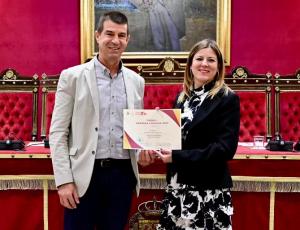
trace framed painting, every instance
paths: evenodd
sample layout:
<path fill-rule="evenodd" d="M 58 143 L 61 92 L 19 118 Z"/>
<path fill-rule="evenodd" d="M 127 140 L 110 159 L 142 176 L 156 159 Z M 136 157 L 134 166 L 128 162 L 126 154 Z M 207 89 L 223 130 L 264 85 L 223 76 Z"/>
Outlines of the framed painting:
<path fill-rule="evenodd" d="M 81 0 L 80 4 L 81 14 L 81 61 L 83 62 L 92 57 L 97 53 L 98 49 L 94 36 L 98 19 L 104 12 L 115 10 L 123 12 L 128 17 L 130 34 L 130 40 L 126 51 L 123 55 L 122 59 L 160 59 L 165 57 L 182 58 L 186 58 L 189 51 L 196 42 L 206 38 L 210 38 L 216 40 L 224 54 L 226 65 L 230 65 L 230 38 L 231 16 L 231 0 Z"/>

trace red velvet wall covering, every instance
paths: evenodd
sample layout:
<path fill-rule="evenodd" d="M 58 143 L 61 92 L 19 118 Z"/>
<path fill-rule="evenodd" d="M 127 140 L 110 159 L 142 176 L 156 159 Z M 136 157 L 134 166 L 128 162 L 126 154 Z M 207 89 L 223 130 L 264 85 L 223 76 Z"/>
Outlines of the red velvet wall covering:
<path fill-rule="evenodd" d="M 62 69 L 80 63 L 80 0 L 66 0 L 62 1 L 58 0 L 45 1 L 35 0 L 25 0 L 21 1 L 1 0 L 0 5 L 1 24 L 0 29 L 0 69 L 2 70 L 9 67 L 13 68 L 24 75 L 42 74 L 44 71 L 48 74 L 54 74 L 59 73 Z"/>
<path fill-rule="evenodd" d="M 300 1 L 296 0 L 283 1 L 279 0 L 242 0 L 232 0 L 231 45 L 231 66 L 241 65 L 246 66 L 255 73 L 278 72 L 281 74 L 286 73 L 293 73 L 296 69 L 300 67 L 299 55 L 300 45 L 300 31 L 298 28 L 300 17 L 299 11 L 300 7 Z"/>
<path fill-rule="evenodd" d="M 11 67 L 17 69 L 20 73 L 32 75 L 36 73 L 40 74 L 44 72 L 51 74 L 59 73 L 62 69 L 80 63 L 80 0 L 67 0 L 63 1 L 57 0 L 48 1 L 32 0 L 17 1 L 1 0 L 0 5 L 1 24 L 0 31 L 0 69 Z M 300 30 L 298 29 L 300 1 L 296 0 L 283 1 L 279 0 L 242 0 L 232 0 L 231 41 L 231 66 L 242 65 L 247 66 L 254 73 L 277 72 L 281 74 L 294 73 L 296 69 L 300 67 L 299 55 L 300 45 Z"/>

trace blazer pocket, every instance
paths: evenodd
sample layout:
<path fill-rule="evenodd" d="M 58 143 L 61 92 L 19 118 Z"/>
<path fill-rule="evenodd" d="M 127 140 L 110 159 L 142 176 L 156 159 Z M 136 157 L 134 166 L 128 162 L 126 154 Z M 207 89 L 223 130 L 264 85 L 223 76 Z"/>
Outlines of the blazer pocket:
<path fill-rule="evenodd" d="M 70 157 L 71 156 L 75 156 L 77 153 L 77 148 L 73 147 L 72 147 L 69 152 Z"/>

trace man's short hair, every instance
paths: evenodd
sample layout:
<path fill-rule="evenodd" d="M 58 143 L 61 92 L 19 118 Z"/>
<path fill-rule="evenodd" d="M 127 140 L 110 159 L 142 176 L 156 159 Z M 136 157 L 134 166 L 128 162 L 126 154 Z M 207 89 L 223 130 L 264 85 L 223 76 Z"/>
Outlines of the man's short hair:
<path fill-rule="evenodd" d="M 129 31 L 128 22 L 127 16 L 122 13 L 118 11 L 109 11 L 111 12 L 107 12 L 100 16 L 97 25 L 97 32 L 101 33 L 103 30 L 103 25 L 105 21 L 110 20 L 115 23 L 118 24 L 122 25 L 127 24 L 127 35 L 129 35 Z"/>

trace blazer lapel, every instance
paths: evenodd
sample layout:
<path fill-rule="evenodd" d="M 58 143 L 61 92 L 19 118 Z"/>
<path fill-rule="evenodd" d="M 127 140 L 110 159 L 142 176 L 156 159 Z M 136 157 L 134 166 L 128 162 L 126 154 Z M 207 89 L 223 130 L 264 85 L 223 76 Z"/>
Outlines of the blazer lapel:
<path fill-rule="evenodd" d="M 123 68 L 124 80 L 125 87 L 126 91 L 127 101 L 128 109 L 134 109 L 134 99 L 132 86 L 134 83 L 131 78 L 130 74 L 127 73 L 126 68 Z"/>
<path fill-rule="evenodd" d="M 87 62 L 87 68 L 85 72 L 85 76 L 88 84 L 95 110 L 97 117 L 99 117 L 99 102 L 97 85 L 96 78 L 94 63 L 94 62 L 93 58 L 88 64 Z"/>
<path fill-rule="evenodd" d="M 191 124 L 190 129 L 194 127 L 197 124 L 202 121 L 211 113 L 212 113 L 217 106 L 221 101 L 221 99 L 217 94 L 213 99 L 210 98 L 206 98 L 203 102 L 199 109 L 194 116 L 194 118 Z"/>

